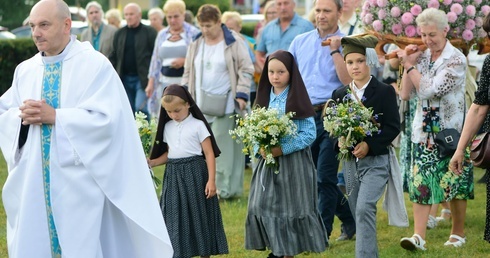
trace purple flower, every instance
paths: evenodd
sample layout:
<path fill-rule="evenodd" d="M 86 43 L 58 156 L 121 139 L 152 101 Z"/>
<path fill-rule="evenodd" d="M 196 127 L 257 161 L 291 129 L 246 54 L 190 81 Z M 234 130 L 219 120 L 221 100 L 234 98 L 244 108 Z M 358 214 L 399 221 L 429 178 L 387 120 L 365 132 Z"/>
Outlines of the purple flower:
<path fill-rule="evenodd" d="M 386 18 L 386 11 L 384 9 L 380 9 L 378 12 L 378 19 L 382 20 Z"/>
<path fill-rule="evenodd" d="M 402 31 L 402 25 L 398 23 L 397 24 L 393 24 L 392 27 L 392 31 L 395 35 L 399 35 Z"/>
<path fill-rule="evenodd" d="M 383 23 L 379 20 L 375 20 L 372 24 L 374 30 L 379 32 L 383 30 Z"/>
<path fill-rule="evenodd" d="M 419 5 L 414 5 L 410 10 L 411 14 L 414 16 L 418 16 L 422 11 L 422 7 Z"/>
<path fill-rule="evenodd" d="M 476 26 L 481 27 L 483 25 L 483 21 L 482 17 L 477 17 L 476 19 L 475 17 L 475 22 Z"/>
<path fill-rule="evenodd" d="M 412 25 L 410 25 L 405 28 L 405 34 L 409 37 L 415 37 L 417 33 L 417 29 Z"/>
<path fill-rule="evenodd" d="M 451 4 L 452 2 L 452 0 L 443 0 L 443 4 L 447 6 Z"/>
<path fill-rule="evenodd" d="M 364 21 L 365 24 L 372 24 L 373 20 L 373 15 L 371 13 L 367 13 L 364 17 L 363 21 Z"/>
<path fill-rule="evenodd" d="M 371 6 L 369 2 L 370 1 L 365 1 L 362 7 L 362 10 L 369 10 L 369 9 Z"/>
<path fill-rule="evenodd" d="M 466 7 L 465 11 L 468 16 L 473 17 L 474 17 L 476 13 L 476 9 L 475 6 L 471 5 L 470 5 Z"/>
<path fill-rule="evenodd" d="M 409 12 L 407 12 L 403 14 L 401 18 L 402 23 L 407 25 L 412 23 L 414 18 L 412 14 Z"/>
<path fill-rule="evenodd" d="M 482 0 L 474 0 L 474 4 L 478 6 L 479 5 L 482 3 Z"/>
<path fill-rule="evenodd" d="M 484 16 L 487 16 L 490 12 L 490 6 L 486 5 L 485 5 L 481 7 L 481 11 Z"/>
<path fill-rule="evenodd" d="M 376 1 L 379 7 L 385 7 L 387 4 L 387 0 L 378 0 Z"/>
<path fill-rule="evenodd" d="M 452 5 L 450 9 L 452 13 L 453 12 L 456 13 L 458 15 L 460 15 L 463 11 L 463 7 L 458 3 L 456 3 Z"/>
<path fill-rule="evenodd" d="M 465 29 L 467 30 L 464 30 L 462 34 L 462 38 L 467 41 L 469 41 L 473 39 L 473 32 L 471 30 Z"/>
<path fill-rule="evenodd" d="M 475 21 L 471 19 L 468 19 L 465 24 L 465 28 L 468 30 L 473 30 L 475 27 Z"/>
<path fill-rule="evenodd" d="M 448 12 L 447 14 L 448 22 L 450 23 L 454 23 L 457 19 L 457 14 L 453 12 Z"/>
<path fill-rule="evenodd" d="M 478 36 L 481 38 L 487 37 L 487 32 L 482 28 L 481 27 L 478 31 Z"/>
<path fill-rule="evenodd" d="M 440 4 L 438 0 L 430 0 L 428 4 L 428 8 L 434 8 L 439 9 Z"/>
<path fill-rule="evenodd" d="M 392 17 L 394 17 L 395 18 L 400 16 L 401 15 L 401 11 L 399 7 L 393 7 L 390 12 Z"/>
<path fill-rule="evenodd" d="M 460 37 L 461 33 L 461 28 L 459 27 L 455 27 L 457 28 L 450 29 L 449 32 L 452 38 L 453 37 Z"/>
<path fill-rule="evenodd" d="M 367 98 L 364 96 L 362 96 L 361 101 L 362 102 L 366 101 Z"/>

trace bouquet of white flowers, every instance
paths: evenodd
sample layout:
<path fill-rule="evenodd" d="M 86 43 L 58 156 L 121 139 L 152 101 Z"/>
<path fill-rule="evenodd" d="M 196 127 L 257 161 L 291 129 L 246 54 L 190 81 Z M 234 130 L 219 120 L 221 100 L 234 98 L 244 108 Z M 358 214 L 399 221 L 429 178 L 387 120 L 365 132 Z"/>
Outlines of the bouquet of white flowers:
<path fill-rule="evenodd" d="M 349 93 L 344 97 L 344 101 L 336 104 L 334 100 L 330 100 L 327 104 L 324 111 L 324 127 L 327 132 L 329 132 L 330 136 L 338 138 L 340 151 L 337 156 L 338 160 L 343 160 L 350 159 L 353 157 L 351 153 L 356 144 L 360 142 L 366 137 L 372 136 L 373 134 L 378 133 L 378 129 L 372 121 L 373 117 L 373 112 L 371 108 L 367 108 L 357 101 L 352 101 Z M 376 114 L 373 118 L 376 119 Z"/>
<path fill-rule="evenodd" d="M 141 141 L 146 158 L 149 156 L 151 149 L 153 141 L 153 136 L 156 132 L 157 127 L 157 123 L 155 118 L 151 119 L 150 122 L 146 119 L 147 115 L 139 111 L 135 113 L 135 118 L 136 124 Z M 150 168 L 150 173 L 154 184 L 156 189 L 161 183 L 161 180 L 156 177 L 155 176 L 151 167 Z"/>
<path fill-rule="evenodd" d="M 257 147 L 263 150 L 266 154 L 266 164 L 269 165 L 276 166 L 276 162 L 271 152 L 271 148 L 280 145 L 280 138 L 287 136 L 292 136 L 296 135 L 296 125 L 291 119 L 294 114 L 290 112 L 284 115 L 280 116 L 278 110 L 272 108 L 268 109 L 263 107 L 254 109 L 248 114 L 243 117 L 238 116 L 236 121 L 237 127 L 229 132 L 233 139 L 236 139 L 238 143 L 243 143 L 244 147 L 242 151 L 246 154 L 253 153 L 253 148 Z"/>

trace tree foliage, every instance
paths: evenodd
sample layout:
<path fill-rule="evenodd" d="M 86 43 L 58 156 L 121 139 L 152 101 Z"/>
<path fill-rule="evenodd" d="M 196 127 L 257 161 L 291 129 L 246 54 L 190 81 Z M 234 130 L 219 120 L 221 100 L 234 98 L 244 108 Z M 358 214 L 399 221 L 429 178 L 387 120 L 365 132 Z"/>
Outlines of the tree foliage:
<path fill-rule="evenodd" d="M 0 3 L 0 25 L 6 27 L 10 30 L 14 29 L 21 26 L 24 19 L 28 17 L 31 9 L 34 4 L 38 2 L 38 0 L 2 0 Z M 86 4 L 93 0 L 64 0 L 70 6 L 77 6 L 85 9 Z M 109 10 L 109 0 L 97 0 L 101 5 L 104 11 Z"/>
<path fill-rule="evenodd" d="M 32 39 L 26 38 L 27 39 L 0 40 L 0 95 L 2 95 L 11 85 L 14 73 L 16 66 L 23 61 L 30 58 L 35 55 L 38 51 Z"/>

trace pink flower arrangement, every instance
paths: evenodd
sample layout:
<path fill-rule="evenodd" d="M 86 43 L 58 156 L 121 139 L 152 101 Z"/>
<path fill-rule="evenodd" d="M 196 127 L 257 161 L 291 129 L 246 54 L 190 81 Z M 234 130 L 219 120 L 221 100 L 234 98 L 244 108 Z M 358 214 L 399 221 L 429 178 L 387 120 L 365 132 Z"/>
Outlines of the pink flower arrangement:
<path fill-rule="evenodd" d="M 402 0 L 366 0 L 362 6 L 361 19 L 367 29 L 372 30 L 384 34 L 392 34 L 397 36 L 416 37 L 420 36 L 419 31 L 416 27 L 416 18 L 425 8 L 435 8 L 443 10 L 447 15 L 450 28 L 448 35 L 448 39 L 461 38 L 468 42 L 485 37 L 486 35 L 481 27 L 483 18 L 490 13 L 490 8 L 489 1 L 475 0 L 414 0 L 410 1 Z"/>

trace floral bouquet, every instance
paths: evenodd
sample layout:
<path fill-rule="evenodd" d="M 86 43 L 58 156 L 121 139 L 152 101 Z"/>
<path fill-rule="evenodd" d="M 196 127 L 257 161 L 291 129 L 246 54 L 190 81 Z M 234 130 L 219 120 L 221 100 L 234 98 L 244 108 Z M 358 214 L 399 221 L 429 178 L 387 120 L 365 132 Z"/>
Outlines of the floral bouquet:
<path fill-rule="evenodd" d="M 448 33 L 448 38 L 451 39 L 461 38 L 468 43 L 474 40 L 478 41 L 485 38 L 487 34 L 482 28 L 483 18 L 490 13 L 490 8 L 488 0 L 414 0 L 410 1 L 404 0 L 366 0 L 363 5 L 361 15 L 361 20 L 368 29 L 373 30 L 382 34 L 392 34 L 396 36 L 405 36 L 411 38 L 420 36 L 420 32 L 417 30 L 415 20 L 418 15 L 426 8 L 434 8 L 442 10 L 447 14 L 450 29 Z"/>
<path fill-rule="evenodd" d="M 352 101 L 350 98 L 350 92 L 344 98 L 345 102 L 337 103 L 331 99 L 327 104 L 324 111 L 324 127 L 327 132 L 329 132 L 330 136 L 338 138 L 340 151 L 337 156 L 338 160 L 345 160 L 350 159 L 353 157 L 351 153 L 356 144 L 360 142 L 365 138 L 379 132 L 375 124 L 371 121 L 376 118 L 376 114 L 373 118 L 373 112 L 371 108 L 367 108 L 357 101 Z"/>
<path fill-rule="evenodd" d="M 244 143 L 243 153 L 248 154 L 253 152 L 254 147 L 257 147 L 263 150 L 266 154 L 266 165 L 277 166 L 276 161 L 271 152 L 272 147 L 279 146 L 280 142 L 280 138 L 287 136 L 294 136 L 297 134 L 296 129 L 296 124 L 291 119 L 294 113 L 290 112 L 284 115 L 280 116 L 278 110 L 272 108 L 268 109 L 264 107 L 254 109 L 248 114 L 243 117 L 237 116 L 236 124 L 237 126 L 234 130 L 230 130 L 229 132 L 233 139 L 236 139 L 237 143 Z"/>
<path fill-rule="evenodd" d="M 147 119 L 147 115 L 139 111 L 135 113 L 135 118 L 136 124 L 141 141 L 146 158 L 149 156 L 151 149 L 153 141 L 153 136 L 155 133 L 157 128 L 157 124 L 156 119 L 151 119 L 150 123 Z M 161 180 L 156 177 L 155 176 L 151 167 L 149 168 L 150 172 L 155 188 L 156 188 L 161 184 Z"/>

